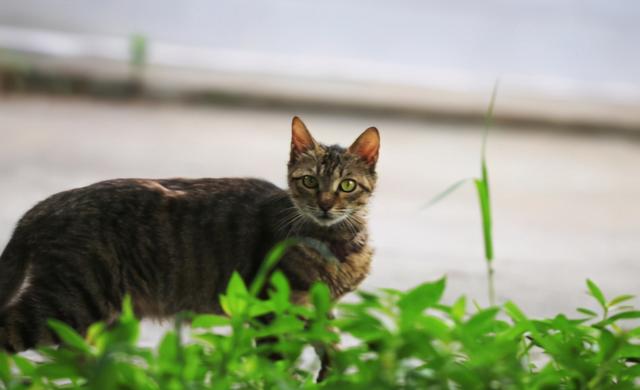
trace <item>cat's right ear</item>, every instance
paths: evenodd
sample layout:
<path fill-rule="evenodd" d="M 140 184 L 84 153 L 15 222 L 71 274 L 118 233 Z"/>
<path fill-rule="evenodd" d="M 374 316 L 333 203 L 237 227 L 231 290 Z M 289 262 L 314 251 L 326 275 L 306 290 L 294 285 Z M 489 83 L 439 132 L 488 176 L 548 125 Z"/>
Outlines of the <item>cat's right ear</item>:
<path fill-rule="evenodd" d="M 292 122 L 291 154 L 292 159 L 293 158 L 311 149 L 315 148 L 316 143 L 305 125 L 302 120 L 298 117 L 294 115 Z"/>

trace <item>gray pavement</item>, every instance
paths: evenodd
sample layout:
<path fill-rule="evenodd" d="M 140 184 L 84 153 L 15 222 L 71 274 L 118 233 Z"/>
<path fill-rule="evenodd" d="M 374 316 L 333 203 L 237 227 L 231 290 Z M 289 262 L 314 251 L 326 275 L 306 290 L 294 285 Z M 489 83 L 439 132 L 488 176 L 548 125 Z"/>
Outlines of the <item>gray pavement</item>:
<path fill-rule="evenodd" d="M 374 124 L 380 129 L 382 140 L 378 188 L 372 204 L 371 225 L 373 244 L 377 249 L 372 272 L 362 288 L 391 287 L 403 289 L 446 275 L 448 279 L 448 301 L 463 293 L 486 304 L 486 284 L 479 213 L 474 189 L 469 185 L 427 211 L 420 211 L 423 203 L 456 180 L 478 174 L 481 127 L 429 122 L 423 120 L 382 116 L 207 106 L 189 106 L 143 102 L 120 103 L 88 100 L 38 97 L 3 98 L 0 105 L 0 247 L 5 245 L 18 218 L 39 200 L 58 191 L 114 177 L 194 177 L 253 176 L 284 185 L 291 115 L 301 115 L 319 141 L 348 144 L 365 128 Z M 541 131 L 537 129 L 494 128 L 490 136 L 488 154 L 495 216 L 496 274 L 497 295 L 500 302 L 511 299 L 533 314 L 542 315 L 571 310 L 578 305 L 592 306 L 583 286 L 586 278 L 595 279 L 607 294 L 639 293 L 640 261 L 640 143 L 639 139 Z"/>

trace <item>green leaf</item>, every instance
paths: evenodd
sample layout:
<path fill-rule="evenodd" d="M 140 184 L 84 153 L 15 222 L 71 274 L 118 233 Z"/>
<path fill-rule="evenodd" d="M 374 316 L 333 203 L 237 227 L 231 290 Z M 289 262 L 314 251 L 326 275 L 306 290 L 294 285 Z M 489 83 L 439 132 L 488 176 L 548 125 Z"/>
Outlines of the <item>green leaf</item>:
<path fill-rule="evenodd" d="M 106 324 L 103 322 L 98 322 L 93 324 L 92 324 L 87 331 L 87 334 L 86 339 L 89 344 L 94 345 L 95 345 L 100 337 L 105 333 L 106 329 Z"/>
<path fill-rule="evenodd" d="M 322 283 L 314 283 L 310 291 L 311 299 L 315 308 L 316 312 L 316 318 L 326 319 L 326 318 L 331 306 L 331 302 L 330 291 L 326 284 Z"/>
<path fill-rule="evenodd" d="M 485 309 L 475 314 L 466 322 L 465 327 L 466 330 L 475 333 L 482 333 L 486 331 L 493 326 L 495 318 L 499 312 L 499 308 L 491 308 Z"/>
<path fill-rule="evenodd" d="M 0 381 L 4 382 L 7 385 L 11 378 L 11 372 L 10 361 L 8 356 L 5 352 L 1 351 L 0 352 Z"/>
<path fill-rule="evenodd" d="M 466 313 L 466 298 L 465 296 L 461 296 L 460 298 L 455 301 L 451 308 L 451 316 L 454 320 L 458 322 L 462 322 Z"/>
<path fill-rule="evenodd" d="M 41 365 L 36 368 L 37 373 L 36 376 L 45 377 L 49 380 L 72 380 L 78 377 L 79 373 L 77 367 L 66 362 L 61 363 L 59 362 L 53 362 Z"/>
<path fill-rule="evenodd" d="M 589 279 L 587 279 L 587 285 L 591 295 L 596 299 L 603 309 L 607 310 L 606 300 L 604 296 L 604 295 L 600 289 L 594 282 Z"/>
<path fill-rule="evenodd" d="M 620 358 L 629 359 L 640 359 L 640 345 L 632 344 L 626 344 L 621 347 L 617 354 Z"/>
<path fill-rule="evenodd" d="M 218 315 L 204 314 L 206 315 L 199 315 L 194 318 L 191 324 L 192 328 L 209 328 L 222 326 L 226 326 L 230 324 L 230 318 Z"/>
<path fill-rule="evenodd" d="M 23 375 L 29 377 L 33 376 L 35 372 L 35 367 L 33 363 L 29 360 L 19 355 L 14 355 L 13 360 L 15 364 Z"/>
<path fill-rule="evenodd" d="M 283 240 L 275 245 L 267 254 L 251 284 L 250 289 L 251 295 L 255 296 L 262 291 L 268 274 L 271 272 L 281 259 L 289 248 L 297 244 L 300 240 L 292 239 Z"/>
<path fill-rule="evenodd" d="M 636 297 L 633 295 L 621 295 L 614 298 L 610 301 L 608 302 L 607 306 L 610 307 L 617 305 L 621 303 L 632 299 Z"/>
<path fill-rule="evenodd" d="M 528 321 L 528 319 L 522 310 L 514 303 L 510 301 L 509 301 L 504 304 L 504 309 L 506 313 L 514 322 L 515 323 L 523 322 L 524 321 Z"/>
<path fill-rule="evenodd" d="M 434 205 L 442 200 L 452 193 L 464 184 L 475 179 L 471 178 L 466 178 L 458 181 L 454 183 L 444 190 L 435 196 L 421 208 L 426 209 Z"/>
<path fill-rule="evenodd" d="M 433 306 L 440 301 L 445 289 L 446 279 L 443 278 L 435 282 L 431 282 L 422 284 L 403 295 L 398 302 L 398 307 L 401 309 L 403 316 L 409 319 L 421 314 L 426 309 Z"/>
<path fill-rule="evenodd" d="M 53 329 L 55 332 L 65 344 L 86 353 L 90 353 L 91 351 L 89 346 L 83 338 L 73 329 L 69 326 L 62 322 L 53 319 L 49 319 L 48 322 L 49 327 Z"/>
<path fill-rule="evenodd" d="M 248 296 L 248 292 L 247 288 L 242 278 L 239 273 L 234 271 L 227 286 L 226 295 Z"/>
<path fill-rule="evenodd" d="M 610 332 L 605 329 L 602 329 L 600 335 L 598 342 L 599 346 L 599 359 L 601 363 L 609 359 L 613 354 L 618 346 L 617 341 L 614 335 Z"/>
<path fill-rule="evenodd" d="M 640 317 L 640 311 L 628 311 L 619 313 L 613 315 L 604 321 L 603 321 L 598 324 L 605 325 L 612 324 L 620 320 L 635 319 L 639 319 Z"/>
<path fill-rule="evenodd" d="M 248 314 L 250 318 L 255 318 L 263 316 L 269 313 L 276 311 L 274 302 L 272 300 L 262 301 L 258 300 L 254 300 L 249 307 Z"/>
<path fill-rule="evenodd" d="M 483 161 L 482 165 L 483 179 L 475 179 L 474 182 L 476 185 L 480 205 L 482 221 L 482 227 L 485 251 L 485 257 L 487 261 L 492 261 L 494 256 L 493 251 L 492 224 L 489 189 L 486 165 Z"/>
<path fill-rule="evenodd" d="M 161 363 L 170 366 L 175 363 L 177 357 L 178 351 L 178 339 L 176 334 L 173 330 L 165 334 L 162 340 L 158 349 L 158 355 Z"/>
<path fill-rule="evenodd" d="M 416 319 L 416 323 L 420 325 L 424 330 L 427 334 L 431 335 L 436 338 L 443 341 L 448 341 L 450 329 L 446 322 L 434 316 L 430 315 L 426 315 Z"/>
<path fill-rule="evenodd" d="M 586 308 L 581 307 L 576 309 L 577 311 L 590 317 L 596 317 L 597 315 L 598 314 L 591 310 Z"/>
<path fill-rule="evenodd" d="M 275 271 L 271 277 L 271 284 L 274 288 L 270 293 L 271 300 L 273 301 L 276 310 L 282 312 L 291 305 L 291 298 L 290 300 L 291 291 L 289 283 L 287 279 L 281 271 Z"/>
<path fill-rule="evenodd" d="M 488 136 L 489 131 L 493 124 L 494 111 L 495 103 L 497 97 L 497 93 L 499 85 L 499 80 L 496 80 L 492 93 L 488 108 L 485 114 L 485 124 L 483 136 L 482 140 L 481 157 L 483 163 L 486 159 L 486 147 Z"/>
<path fill-rule="evenodd" d="M 123 299 L 122 310 L 119 318 L 119 322 L 122 323 L 137 322 L 137 318 L 136 318 L 134 313 L 132 299 L 128 293 Z"/>
<path fill-rule="evenodd" d="M 226 290 L 226 294 L 220 297 L 220 303 L 225 313 L 230 316 L 240 316 L 245 314 L 249 306 L 250 295 L 242 278 L 237 272 L 234 272 L 231 277 Z"/>

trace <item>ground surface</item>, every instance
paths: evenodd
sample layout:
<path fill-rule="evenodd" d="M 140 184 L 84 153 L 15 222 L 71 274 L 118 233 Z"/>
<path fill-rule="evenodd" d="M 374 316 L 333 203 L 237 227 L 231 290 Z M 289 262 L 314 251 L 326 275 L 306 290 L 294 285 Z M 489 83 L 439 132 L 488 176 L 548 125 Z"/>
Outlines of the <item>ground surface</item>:
<path fill-rule="evenodd" d="M 405 288 L 446 275 L 448 279 L 447 300 L 463 294 L 486 303 L 486 284 L 479 213 L 475 191 L 470 184 L 427 211 L 420 211 L 427 200 L 458 179 L 479 174 L 480 126 L 431 123 L 422 120 L 339 114 L 274 111 L 224 107 L 198 107 L 148 103 L 116 103 L 69 99 L 33 98 L 1 98 L 0 113 L 0 246 L 4 247 L 18 218 L 38 201 L 55 192 L 114 177 L 194 177 L 247 176 L 262 177 L 284 186 L 291 115 L 300 114 L 317 138 L 328 143 L 349 144 L 364 128 L 375 124 L 381 131 L 382 147 L 379 165 L 379 185 L 372 205 L 371 224 L 373 244 L 377 250 L 372 273 L 363 288 L 388 287 Z M 495 218 L 497 296 L 501 302 L 512 298 L 532 314 L 545 315 L 591 303 L 585 293 L 584 280 L 588 277 L 600 283 L 606 294 L 640 293 L 638 281 L 640 274 L 640 140 L 627 138 L 567 133 L 552 131 L 497 128 L 491 134 L 488 150 Z"/>

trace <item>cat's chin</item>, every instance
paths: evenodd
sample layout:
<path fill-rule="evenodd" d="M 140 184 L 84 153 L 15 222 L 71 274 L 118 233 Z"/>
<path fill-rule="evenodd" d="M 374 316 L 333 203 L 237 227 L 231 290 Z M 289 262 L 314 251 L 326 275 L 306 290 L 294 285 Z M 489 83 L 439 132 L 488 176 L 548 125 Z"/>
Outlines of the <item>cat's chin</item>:
<path fill-rule="evenodd" d="M 344 214 L 336 217 L 320 217 L 313 215 L 311 215 L 311 219 L 317 224 L 324 227 L 328 227 L 333 226 L 345 220 L 348 216 L 348 214 Z"/>

